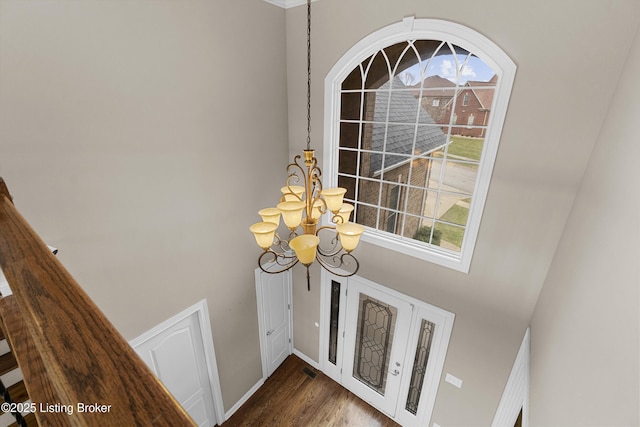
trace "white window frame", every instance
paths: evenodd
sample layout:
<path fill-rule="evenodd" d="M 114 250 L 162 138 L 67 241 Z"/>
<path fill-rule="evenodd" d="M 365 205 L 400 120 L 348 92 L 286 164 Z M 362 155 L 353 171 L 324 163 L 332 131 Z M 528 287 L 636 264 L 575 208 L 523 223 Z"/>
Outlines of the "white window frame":
<path fill-rule="evenodd" d="M 326 187 L 337 186 L 338 176 L 338 151 L 340 128 L 340 93 L 342 82 L 358 64 L 381 49 L 407 40 L 420 39 L 444 40 L 472 52 L 493 69 L 498 78 L 490 120 L 488 125 L 477 179 L 461 249 L 459 253 L 432 246 L 425 245 L 421 242 L 410 239 L 403 239 L 367 227 L 361 240 L 374 244 L 460 271 L 468 273 L 486 199 L 516 70 L 516 65 L 498 46 L 481 34 L 469 28 L 449 21 L 408 17 L 402 21 L 388 26 L 369 35 L 357 43 L 338 60 L 325 79 L 325 94 L 323 164 Z"/>

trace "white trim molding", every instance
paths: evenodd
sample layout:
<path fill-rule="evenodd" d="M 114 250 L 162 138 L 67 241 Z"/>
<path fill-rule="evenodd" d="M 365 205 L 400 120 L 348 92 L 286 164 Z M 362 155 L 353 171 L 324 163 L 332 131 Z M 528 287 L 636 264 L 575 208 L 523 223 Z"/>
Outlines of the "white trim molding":
<path fill-rule="evenodd" d="M 318 362 L 315 361 L 310 357 L 299 350 L 294 348 L 293 350 L 293 354 L 295 355 L 315 369 L 320 370 L 321 370 Z"/>
<path fill-rule="evenodd" d="M 280 7 L 286 9 L 306 4 L 308 2 L 305 0 L 263 0 L 266 2 Z M 316 0 L 312 0 L 312 2 L 318 1 Z"/>
<path fill-rule="evenodd" d="M 257 392 L 260 387 L 264 384 L 265 380 L 262 378 L 244 395 L 225 413 L 225 420 L 227 420 L 245 403 L 250 399 L 253 394 Z"/>
<path fill-rule="evenodd" d="M 506 385 L 500 402 L 493 420 L 492 427 L 511 427 L 515 424 L 521 409 L 522 411 L 522 427 L 528 427 L 528 412 L 530 372 L 530 331 L 528 327 L 524 337 Z"/>

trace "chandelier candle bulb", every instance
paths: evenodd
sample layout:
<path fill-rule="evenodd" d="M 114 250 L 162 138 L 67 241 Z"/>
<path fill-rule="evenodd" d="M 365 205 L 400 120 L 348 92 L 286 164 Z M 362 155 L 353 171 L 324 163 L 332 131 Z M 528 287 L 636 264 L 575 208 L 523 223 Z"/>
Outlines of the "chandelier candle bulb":
<path fill-rule="evenodd" d="M 284 201 L 301 201 L 303 196 L 305 192 L 305 188 L 301 186 L 285 186 L 280 189 L 283 195 Z"/>
<path fill-rule="evenodd" d="M 317 247 L 319 243 L 319 238 L 314 235 L 305 234 L 299 236 L 292 239 L 289 245 L 295 251 L 296 255 L 299 260 L 303 265 L 308 266 L 315 260 Z"/>
<path fill-rule="evenodd" d="M 276 224 L 276 226 L 279 226 L 280 222 L 280 217 L 281 213 L 279 209 L 275 208 L 263 208 L 265 209 L 261 209 L 258 213 L 261 217 L 264 222 L 270 222 Z"/>
<path fill-rule="evenodd" d="M 364 233 L 364 228 L 362 225 L 350 222 L 346 222 L 336 226 L 336 231 L 338 232 L 342 246 L 347 252 L 353 251 L 357 246 L 359 242 L 360 236 Z"/>
<path fill-rule="evenodd" d="M 253 233 L 257 243 L 260 247 L 266 251 L 270 248 L 273 243 L 276 230 L 278 226 L 271 222 L 259 222 L 250 226 L 250 231 Z"/>
<path fill-rule="evenodd" d="M 281 212 L 282 218 L 286 225 L 289 229 L 293 230 L 299 226 L 302 220 L 303 211 L 306 206 L 304 202 L 300 201 L 286 201 L 278 204 L 277 207 Z"/>
<path fill-rule="evenodd" d="M 323 189 L 321 193 L 327 205 L 327 207 L 331 212 L 336 213 L 341 209 L 343 202 L 343 198 L 347 190 L 345 188 L 338 187 L 334 188 Z"/>

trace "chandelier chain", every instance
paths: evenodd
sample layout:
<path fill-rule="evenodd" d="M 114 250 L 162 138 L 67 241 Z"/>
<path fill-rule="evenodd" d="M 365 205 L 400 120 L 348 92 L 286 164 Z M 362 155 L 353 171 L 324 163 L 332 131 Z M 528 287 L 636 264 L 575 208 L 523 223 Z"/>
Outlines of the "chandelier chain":
<path fill-rule="evenodd" d="M 310 150 L 311 144 L 311 0 L 307 0 L 307 150 Z"/>
<path fill-rule="evenodd" d="M 347 277 L 356 274 L 359 268 L 358 260 L 350 253 L 355 249 L 364 230 L 364 226 L 348 221 L 355 206 L 342 202 L 347 189 L 340 187 L 323 189 L 320 171 L 314 151 L 311 147 L 311 4 L 312 0 L 307 0 L 307 148 L 304 152 L 304 164 L 299 154 L 295 156 L 293 162 L 288 165 L 286 186 L 281 188 L 282 195 L 279 202 L 275 208 L 265 208 L 258 211 L 263 220 L 252 225 L 250 229 L 263 252 L 258 259 L 258 265 L 262 271 L 272 274 L 280 273 L 288 270 L 300 262 L 307 268 L 307 286 L 310 290 L 310 277 L 309 268 L 315 260 L 325 269 L 341 277 Z M 289 230 L 289 240 L 281 239 L 276 232 L 282 219 Z M 320 243 L 320 232 L 333 232 L 332 238 L 321 247 Z M 318 227 L 322 214 L 331 214 L 331 224 Z M 292 185 L 296 183 L 305 185 Z"/>

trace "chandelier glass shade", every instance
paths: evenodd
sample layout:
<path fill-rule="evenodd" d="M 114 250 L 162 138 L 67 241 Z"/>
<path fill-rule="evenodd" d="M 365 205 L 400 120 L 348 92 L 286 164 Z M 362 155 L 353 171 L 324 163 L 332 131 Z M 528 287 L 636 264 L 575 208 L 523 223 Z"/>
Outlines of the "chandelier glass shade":
<path fill-rule="evenodd" d="M 269 273 L 278 273 L 288 270 L 299 262 L 308 268 L 314 261 L 318 261 L 321 266 L 337 275 L 345 277 L 355 274 L 359 267 L 358 261 L 351 253 L 357 246 L 365 227 L 349 221 L 354 209 L 353 205 L 342 202 L 347 189 L 339 187 L 323 189 L 321 179 L 321 171 L 318 167 L 313 150 L 308 149 L 304 151 L 304 167 L 300 162 L 301 156 L 297 155 L 287 168 L 288 176 L 286 185 L 280 189 L 282 194 L 276 207 L 263 208 L 258 212 L 262 220 L 252 225 L 250 229 L 258 245 L 263 251 L 257 262 L 262 270 Z M 277 233 L 281 219 L 289 232 L 288 240 L 281 238 Z M 327 225 L 322 225 L 322 217 L 326 214 L 328 218 L 324 221 Z"/>

